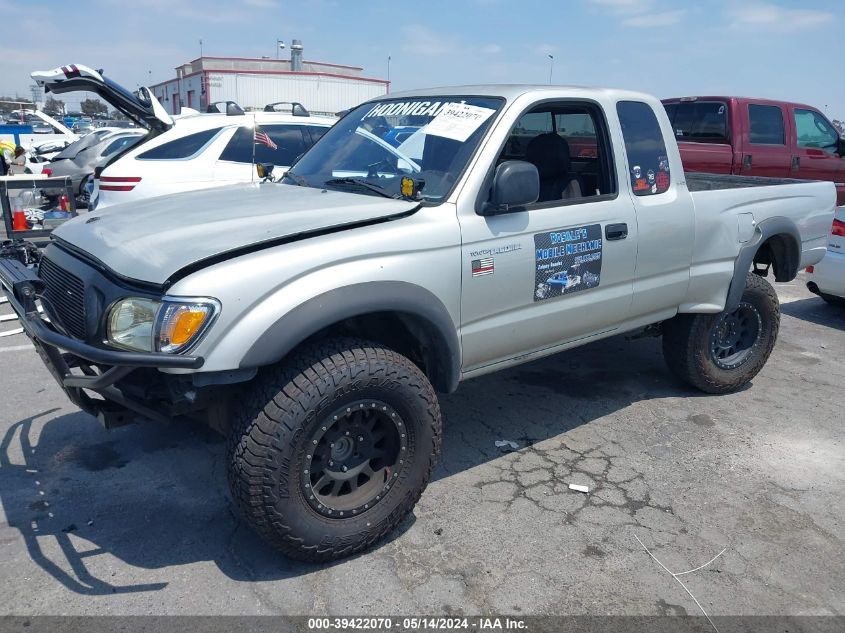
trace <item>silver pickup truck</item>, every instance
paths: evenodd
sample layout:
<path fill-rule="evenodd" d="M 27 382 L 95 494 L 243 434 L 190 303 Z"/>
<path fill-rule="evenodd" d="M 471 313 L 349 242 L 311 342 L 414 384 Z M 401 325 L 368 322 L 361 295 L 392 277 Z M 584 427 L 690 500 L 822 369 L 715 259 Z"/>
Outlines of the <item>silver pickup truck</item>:
<path fill-rule="evenodd" d="M 80 217 L 59 228 L 36 265 L 30 252 L 0 260 L 1 281 L 37 350 L 71 400 L 110 426 L 143 418 L 166 420 L 201 415 L 230 438 L 228 455 L 231 492 L 251 525 L 272 544 L 293 558 L 319 561 L 363 551 L 393 530 L 423 493 L 441 448 L 441 416 L 435 391 L 452 392 L 464 380 L 624 332 L 661 333 L 666 361 L 682 380 L 707 393 L 726 393 L 745 385 L 761 370 L 775 345 L 779 324 L 779 302 L 765 275 L 784 282 L 823 257 L 837 195 L 832 183 L 684 174 L 671 126 L 658 99 L 636 92 L 546 86 L 471 86 L 396 94 L 362 104 L 349 112 L 278 181 L 161 197 Z"/>

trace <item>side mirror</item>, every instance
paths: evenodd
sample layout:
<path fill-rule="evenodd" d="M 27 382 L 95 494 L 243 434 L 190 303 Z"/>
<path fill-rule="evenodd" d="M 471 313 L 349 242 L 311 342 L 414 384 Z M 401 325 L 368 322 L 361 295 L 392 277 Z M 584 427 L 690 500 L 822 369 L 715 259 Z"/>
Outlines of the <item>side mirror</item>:
<path fill-rule="evenodd" d="M 539 174 L 535 165 L 526 161 L 511 160 L 501 163 L 496 169 L 492 184 L 490 201 L 485 204 L 482 209 L 482 215 L 494 215 L 506 213 L 537 201 L 540 191 Z"/>
<path fill-rule="evenodd" d="M 845 137 L 839 137 L 837 143 L 836 151 L 841 157 L 845 157 Z"/>

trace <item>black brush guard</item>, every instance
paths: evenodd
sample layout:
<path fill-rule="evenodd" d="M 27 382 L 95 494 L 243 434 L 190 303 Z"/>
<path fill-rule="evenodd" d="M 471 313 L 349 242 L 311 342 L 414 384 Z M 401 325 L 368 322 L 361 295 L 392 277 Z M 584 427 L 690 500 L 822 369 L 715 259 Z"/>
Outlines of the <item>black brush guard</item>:
<path fill-rule="evenodd" d="M 63 334 L 52 324 L 41 317 L 37 303 L 44 293 L 45 283 L 34 271 L 16 259 L 0 256 L 0 283 L 24 330 L 47 367 L 72 402 L 84 411 L 98 418 L 107 427 L 125 423 L 130 412 L 163 422 L 170 418 L 141 402 L 126 396 L 115 384 L 138 368 L 165 368 L 198 369 L 204 364 L 201 357 L 122 351 L 100 348 Z M 103 399 L 92 398 L 85 390 L 99 394 Z M 83 375 L 71 373 L 77 367 Z"/>

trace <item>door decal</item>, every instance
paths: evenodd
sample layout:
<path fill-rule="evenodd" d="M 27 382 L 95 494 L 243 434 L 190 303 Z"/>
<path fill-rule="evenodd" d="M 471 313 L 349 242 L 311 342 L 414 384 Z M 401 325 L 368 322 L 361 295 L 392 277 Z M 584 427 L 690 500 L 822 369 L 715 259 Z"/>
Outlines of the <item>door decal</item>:
<path fill-rule="evenodd" d="M 534 234 L 535 256 L 534 302 L 597 287 L 599 285 L 602 262 L 602 236 L 600 223 L 585 226 L 554 230 L 554 231 Z"/>

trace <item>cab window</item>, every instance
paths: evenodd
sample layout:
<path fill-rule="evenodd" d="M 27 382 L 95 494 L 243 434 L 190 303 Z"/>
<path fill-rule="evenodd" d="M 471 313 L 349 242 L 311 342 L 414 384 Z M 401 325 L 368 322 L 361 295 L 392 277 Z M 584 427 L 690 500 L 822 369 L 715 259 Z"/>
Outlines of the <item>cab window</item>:
<path fill-rule="evenodd" d="M 780 106 L 774 106 L 754 104 L 748 104 L 749 120 L 749 142 L 753 144 L 776 145 L 785 145 L 785 138 L 783 114 Z"/>
<path fill-rule="evenodd" d="M 538 171 L 540 179 L 540 195 L 537 203 L 579 200 L 616 192 L 604 119 L 598 107 L 592 104 L 580 102 L 554 102 L 541 105 L 522 115 L 513 128 L 498 159 L 497 164 L 510 160 L 522 160 L 534 164 Z"/>
<path fill-rule="evenodd" d="M 811 148 L 821 148 L 832 152 L 837 146 L 839 136 L 833 127 L 819 113 L 809 110 L 795 108 L 794 115 L 798 147 Z"/>
<path fill-rule="evenodd" d="M 645 196 L 665 193 L 670 187 L 670 171 L 667 152 L 662 132 L 653 109 L 647 103 L 634 101 L 620 101 L 616 106 L 621 125 L 628 163 L 629 177 L 633 193 L 638 196 Z"/>

